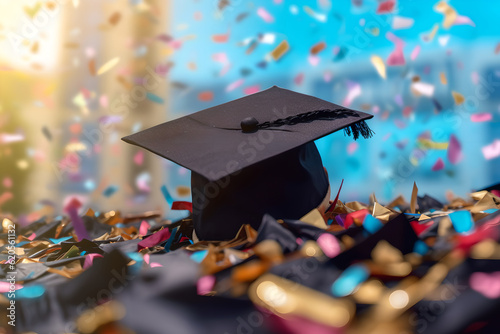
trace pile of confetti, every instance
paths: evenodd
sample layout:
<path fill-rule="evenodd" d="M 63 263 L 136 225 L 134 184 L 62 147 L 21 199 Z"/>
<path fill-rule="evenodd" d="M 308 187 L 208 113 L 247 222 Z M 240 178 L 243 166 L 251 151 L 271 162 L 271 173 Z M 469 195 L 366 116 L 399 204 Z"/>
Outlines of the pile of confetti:
<path fill-rule="evenodd" d="M 336 198 L 325 213 L 315 209 L 297 221 L 283 220 L 265 215 L 258 231 L 244 224 L 233 240 L 216 242 L 192 240 L 192 221 L 188 218 L 173 222 L 162 219 L 160 212 L 148 212 L 138 215 L 122 215 L 118 212 L 97 213 L 88 208 L 81 216 L 81 203 L 75 198 L 66 205 L 67 216 L 42 219 L 22 228 L 12 217 L 3 217 L 0 245 L 0 301 L 3 327 L 21 332 L 52 333 L 307 333 L 427 333 L 490 332 L 500 326 L 496 311 L 500 306 L 500 185 L 472 193 L 468 199 L 456 198 L 446 205 L 427 195 L 418 197 L 418 188 L 414 185 L 410 203 L 401 196 L 384 206 L 372 195 L 369 204 L 354 202 L 344 203 Z M 173 209 L 191 209 L 188 202 L 172 202 Z M 14 305 L 15 312 L 8 313 L 10 305 Z"/>

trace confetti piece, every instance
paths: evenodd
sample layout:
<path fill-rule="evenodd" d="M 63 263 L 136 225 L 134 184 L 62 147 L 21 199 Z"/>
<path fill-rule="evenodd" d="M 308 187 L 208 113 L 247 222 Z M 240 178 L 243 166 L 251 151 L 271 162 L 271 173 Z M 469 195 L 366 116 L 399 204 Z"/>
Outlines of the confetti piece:
<path fill-rule="evenodd" d="M 0 144 L 6 144 L 11 143 L 20 142 L 25 140 L 25 136 L 22 134 L 12 134 L 2 133 L 4 134 L 0 134 Z"/>
<path fill-rule="evenodd" d="M 456 25 L 469 25 L 474 27 L 476 26 L 474 22 L 468 17 L 466 16 L 464 16 L 458 15 L 453 24 Z"/>
<path fill-rule="evenodd" d="M 190 257 L 193 261 L 197 263 L 201 263 L 206 256 L 207 256 L 208 252 L 208 250 L 201 250 L 203 251 L 198 251 L 193 253 Z"/>
<path fill-rule="evenodd" d="M 315 55 L 319 53 L 325 49 L 326 47 L 326 43 L 322 41 L 316 44 L 312 47 L 311 46 L 310 53 L 314 55 Z"/>
<path fill-rule="evenodd" d="M 147 172 L 143 172 L 137 176 L 136 181 L 136 185 L 139 190 L 143 192 L 149 193 L 151 189 L 150 188 L 149 184 L 151 180 L 151 177 L 149 173 Z"/>
<path fill-rule="evenodd" d="M 414 19 L 410 18 L 402 17 L 398 16 L 394 16 L 393 18 L 392 25 L 391 25 L 393 30 L 407 29 L 412 27 L 414 23 Z"/>
<path fill-rule="evenodd" d="M 325 255 L 331 258 L 333 258 L 338 255 L 341 251 L 341 248 L 339 242 L 336 237 L 329 233 L 323 233 L 318 237 L 317 242 L 319 246 L 322 250 Z"/>
<path fill-rule="evenodd" d="M 141 223 L 139 230 L 139 235 L 145 236 L 145 234 L 146 236 L 150 227 L 150 225 L 147 221 L 143 220 Z"/>
<path fill-rule="evenodd" d="M 151 268 L 162 267 L 163 267 L 163 265 L 159 263 L 155 262 L 152 262 L 150 265 Z"/>
<path fill-rule="evenodd" d="M 347 107 L 349 107 L 354 99 L 359 96 L 360 96 L 362 92 L 361 85 L 358 83 L 350 81 L 348 81 L 347 84 L 348 89 L 348 93 L 346 97 L 343 101 L 343 105 Z"/>
<path fill-rule="evenodd" d="M 254 86 L 250 86 L 243 89 L 245 95 L 248 95 L 256 93 L 260 91 L 260 85 L 252 85 Z"/>
<path fill-rule="evenodd" d="M 492 143 L 481 148 L 484 157 L 486 160 L 490 160 L 495 158 L 500 157 L 500 140 L 498 139 Z"/>
<path fill-rule="evenodd" d="M 187 210 L 191 212 L 192 212 L 192 204 L 191 202 L 183 201 L 176 201 L 172 203 L 171 209 L 174 210 Z"/>
<path fill-rule="evenodd" d="M 175 233 L 171 233 L 169 229 L 168 228 L 164 228 L 160 230 L 149 236 L 145 238 L 137 244 L 138 250 L 139 251 L 145 248 L 147 248 L 155 246 L 170 238 L 173 235 L 175 235 Z M 134 254 L 138 254 L 136 253 L 131 253 Z"/>
<path fill-rule="evenodd" d="M 366 266 L 359 264 L 349 266 L 346 270 L 344 270 L 333 284 L 331 289 L 332 293 L 335 297 L 343 297 L 349 295 L 355 291 L 358 286 L 362 283 L 368 278 L 370 273 Z"/>
<path fill-rule="evenodd" d="M 389 55 L 386 62 L 388 66 L 398 66 L 403 65 L 405 64 L 405 60 L 403 51 L 404 43 L 400 38 L 396 37 L 393 33 L 389 32 L 386 35 L 387 39 L 388 39 L 395 44 L 395 48 L 393 52 Z"/>
<path fill-rule="evenodd" d="M 385 14 L 392 13 L 395 7 L 396 0 L 386 0 L 388 1 L 384 1 L 380 2 L 376 11 L 377 14 Z"/>
<path fill-rule="evenodd" d="M 446 76 L 444 72 L 440 72 L 440 80 L 443 85 L 447 85 L 447 80 Z"/>
<path fill-rule="evenodd" d="M 313 10 L 308 6 L 304 6 L 303 8 L 306 13 L 311 17 L 320 22 L 324 23 L 327 21 L 327 17 L 325 14 L 319 13 L 318 13 Z"/>
<path fill-rule="evenodd" d="M 347 151 L 348 155 L 351 155 L 355 153 L 359 146 L 360 145 L 356 142 L 351 142 L 347 147 Z"/>
<path fill-rule="evenodd" d="M 431 42 L 434 38 L 439 28 L 439 24 L 435 24 L 430 32 L 421 34 L 420 36 L 422 40 L 423 41 L 427 43 Z"/>
<path fill-rule="evenodd" d="M 243 85 L 244 81 L 244 79 L 238 79 L 227 86 L 225 90 L 226 92 L 230 92 L 236 89 L 242 85 Z"/>
<path fill-rule="evenodd" d="M 432 168 L 432 171 L 438 171 L 444 169 L 444 161 L 440 158 L 438 158 Z"/>
<path fill-rule="evenodd" d="M 102 195 L 109 198 L 110 197 L 116 193 L 119 189 L 119 187 L 115 185 L 109 185 L 102 193 Z"/>
<path fill-rule="evenodd" d="M 274 44 L 276 39 L 276 34 L 272 33 L 265 33 L 259 36 L 259 42 L 265 44 Z"/>
<path fill-rule="evenodd" d="M 198 279 L 197 284 L 197 291 L 198 295 L 206 295 L 211 292 L 215 285 L 216 281 L 216 280 L 215 276 L 211 275 L 206 275 L 208 276 L 203 276 Z"/>
<path fill-rule="evenodd" d="M 309 55 L 308 58 L 308 62 L 313 66 L 317 66 L 319 64 L 320 60 L 320 58 L 318 56 L 314 55 Z"/>
<path fill-rule="evenodd" d="M 492 114 L 490 113 L 475 113 L 477 114 L 472 114 L 470 119 L 471 119 L 472 122 L 487 122 L 492 120 L 493 118 Z"/>
<path fill-rule="evenodd" d="M 21 289 L 17 291 L 16 295 L 16 299 L 32 299 L 40 297 L 45 293 L 45 288 L 41 285 L 31 285 L 29 286 L 25 286 Z"/>
<path fill-rule="evenodd" d="M 380 76 L 384 79 L 386 79 L 386 70 L 385 65 L 383 61 L 379 56 L 373 55 L 372 55 L 370 59 L 373 65 Z"/>
<path fill-rule="evenodd" d="M 230 35 L 230 31 L 228 29 L 228 32 L 224 34 L 218 34 L 212 35 L 212 41 L 216 43 L 226 43 L 229 39 Z"/>
<path fill-rule="evenodd" d="M 500 298 L 500 271 L 490 273 L 482 272 L 475 272 L 470 275 L 469 282 L 471 288 L 476 291 L 480 293 L 484 296 L 489 299 L 496 299 Z"/>
<path fill-rule="evenodd" d="M 265 22 L 270 23 L 274 22 L 274 17 L 265 9 L 263 7 L 259 7 L 257 10 L 258 17 L 259 15 Z"/>
<path fill-rule="evenodd" d="M 413 90 L 419 94 L 429 97 L 432 97 L 434 94 L 435 86 L 427 83 L 421 82 L 413 82 L 411 85 L 412 90 Z"/>
<path fill-rule="evenodd" d="M 81 241 L 84 239 L 91 240 L 89 236 L 84 223 L 82 219 L 79 215 L 77 210 L 83 205 L 76 197 L 72 197 L 69 201 L 67 205 L 65 205 L 64 211 L 67 212 L 71 220 L 76 235 L 78 239 L 77 241 Z"/>
<path fill-rule="evenodd" d="M 301 85 L 303 81 L 304 77 L 304 73 L 301 72 L 296 75 L 294 79 L 294 83 L 297 85 Z"/>
<path fill-rule="evenodd" d="M 50 241 L 54 244 L 60 244 L 62 242 L 72 239 L 72 236 L 66 236 L 68 237 L 58 238 L 60 239 L 49 238 Z"/>
<path fill-rule="evenodd" d="M 10 290 L 11 292 L 11 285 L 9 282 L 1 281 L 0 282 L 0 293 L 8 293 Z M 19 284 L 13 284 L 14 290 L 18 290 L 23 288 L 23 285 Z"/>
<path fill-rule="evenodd" d="M 417 202 L 418 188 L 416 185 L 416 182 L 414 182 L 411 198 L 410 205 L 410 212 L 412 213 L 416 213 Z"/>
<path fill-rule="evenodd" d="M 114 12 L 109 18 L 108 20 L 109 24 L 113 25 L 113 26 L 117 25 L 120 21 L 122 16 L 121 15 L 119 12 Z"/>
<path fill-rule="evenodd" d="M 412 61 L 414 61 L 418 56 L 420 52 L 421 48 L 420 44 L 419 46 L 418 44 L 413 50 L 411 53 L 411 57 L 410 55 Z"/>
<path fill-rule="evenodd" d="M 364 219 L 363 222 L 363 228 L 370 233 L 373 234 L 381 228 L 383 227 L 383 225 L 380 221 L 380 220 L 376 218 L 369 214 L 367 214 Z"/>
<path fill-rule="evenodd" d="M 212 101 L 214 97 L 214 95 L 212 91 L 203 91 L 198 94 L 198 98 L 200 101 L 207 102 Z"/>
<path fill-rule="evenodd" d="M 450 38 L 450 35 L 446 35 L 444 36 L 440 36 L 438 39 L 439 44 L 442 46 L 446 46 Z"/>
<path fill-rule="evenodd" d="M 164 99 L 150 92 L 147 92 L 146 95 L 148 99 L 149 100 L 153 102 L 158 104 L 162 104 L 164 103 Z"/>
<path fill-rule="evenodd" d="M 13 182 L 11 178 L 10 177 L 6 177 L 4 178 L 2 183 L 5 188 L 11 188 L 13 186 Z"/>
<path fill-rule="evenodd" d="M 42 3 L 40 2 L 36 2 L 32 7 L 24 6 L 23 8 L 25 13 L 32 19 L 35 17 L 42 7 Z"/>
<path fill-rule="evenodd" d="M 169 192 L 165 184 L 161 187 L 161 191 L 167 203 L 169 204 L 174 202 L 173 198 Z"/>
<path fill-rule="evenodd" d="M 96 253 L 91 253 L 86 255 L 85 260 L 83 265 L 83 269 L 86 269 L 92 266 L 93 262 L 95 258 L 103 258 L 103 255 Z"/>
<path fill-rule="evenodd" d="M 474 225 L 470 211 L 460 210 L 462 211 L 456 211 L 449 214 L 449 217 L 453 225 L 453 226 L 457 233 L 468 233 L 472 231 L 474 227 Z"/>
<path fill-rule="evenodd" d="M 110 60 L 100 67 L 97 73 L 98 76 L 103 74 L 107 72 L 117 65 L 119 63 L 120 59 L 121 58 L 117 57 Z"/>
<path fill-rule="evenodd" d="M 452 95 L 456 105 L 461 105 L 465 100 L 464 96 L 461 94 L 455 91 L 452 91 Z"/>
<path fill-rule="evenodd" d="M 447 156 L 449 161 L 453 164 L 457 164 L 458 163 L 462 160 L 463 156 L 462 154 L 461 145 L 457 138 L 453 135 L 451 135 L 447 152 Z"/>
<path fill-rule="evenodd" d="M 277 61 L 283 57 L 289 50 L 290 47 L 288 41 L 284 40 L 271 52 L 271 54 L 272 58 L 276 61 Z"/>

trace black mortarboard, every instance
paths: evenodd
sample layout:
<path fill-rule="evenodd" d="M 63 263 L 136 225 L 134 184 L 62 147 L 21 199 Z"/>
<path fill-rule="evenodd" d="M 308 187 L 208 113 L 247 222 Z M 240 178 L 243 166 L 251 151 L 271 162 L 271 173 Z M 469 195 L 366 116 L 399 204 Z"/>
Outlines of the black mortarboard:
<path fill-rule="evenodd" d="M 356 111 L 313 97 L 274 86 L 264 91 L 194 113 L 123 138 L 127 142 L 147 149 L 192 171 L 193 219 L 195 231 L 200 239 L 220 240 L 233 238 L 241 224 L 248 223 L 257 229 L 264 214 L 268 213 L 277 218 L 298 219 L 320 204 L 328 193 L 328 183 L 319 154 L 313 141 L 341 129 L 356 139 L 360 136 L 369 137 L 373 134 L 364 121 L 374 116 Z"/>

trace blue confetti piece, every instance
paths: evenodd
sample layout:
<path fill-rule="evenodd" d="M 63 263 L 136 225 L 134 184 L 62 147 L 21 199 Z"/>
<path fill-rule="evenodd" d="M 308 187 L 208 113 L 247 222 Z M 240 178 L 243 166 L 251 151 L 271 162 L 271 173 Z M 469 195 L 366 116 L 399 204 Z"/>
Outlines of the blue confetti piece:
<path fill-rule="evenodd" d="M 152 93 L 148 92 L 147 93 L 147 98 L 151 101 L 159 104 L 163 104 L 164 103 L 164 99 Z"/>
<path fill-rule="evenodd" d="M 493 209 L 489 209 L 482 211 L 489 214 L 495 213 L 494 212 L 498 211 L 498 209 L 492 208 Z"/>
<path fill-rule="evenodd" d="M 383 227 L 383 224 L 376 218 L 369 214 L 367 214 L 364 219 L 363 224 L 364 229 L 368 231 L 368 232 L 372 234 L 379 230 L 379 229 Z"/>
<path fill-rule="evenodd" d="M 58 238 L 60 239 L 49 238 L 50 241 L 54 244 L 60 244 L 62 242 L 66 241 L 73 238 L 71 237 L 73 236 L 67 236 L 69 237 Z"/>
<path fill-rule="evenodd" d="M 174 201 L 165 184 L 161 187 L 161 191 L 165 199 L 170 206 Z"/>
<path fill-rule="evenodd" d="M 14 246 L 16 247 L 20 247 L 26 244 L 30 243 L 30 241 L 22 241 L 18 243 Z"/>
<path fill-rule="evenodd" d="M 164 247 L 167 252 L 169 252 L 177 231 L 178 229 L 178 227 L 175 227 L 171 232 L 171 234 Z"/>
<path fill-rule="evenodd" d="M 450 219 L 456 232 L 459 233 L 467 233 L 471 232 L 474 228 L 474 223 L 472 219 L 471 213 L 468 211 L 463 210 L 461 211 L 456 211 L 449 214 Z"/>
<path fill-rule="evenodd" d="M 121 223 L 117 223 L 115 226 L 119 228 L 123 228 L 127 227 L 125 224 Z"/>
<path fill-rule="evenodd" d="M 86 251 L 82 251 L 80 254 L 80 256 L 82 256 L 86 254 Z"/>
<path fill-rule="evenodd" d="M 132 274 L 137 274 L 140 270 L 144 261 L 143 257 L 140 253 L 132 252 L 125 253 L 130 259 L 135 261 L 136 263 L 128 267 Z"/>
<path fill-rule="evenodd" d="M 429 250 L 429 246 L 424 242 L 421 240 L 417 240 L 414 245 L 413 252 L 417 253 L 421 255 L 425 255 Z"/>
<path fill-rule="evenodd" d="M 30 286 L 24 286 L 23 288 L 16 291 L 16 299 L 30 299 L 37 298 L 41 296 L 45 293 L 45 288 L 41 285 L 32 285 Z"/>
<path fill-rule="evenodd" d="M 110 197 L 118 191 L 119 187 L 115 185 L 110 185 L 104 190 L 102 194 L 106 197 Z"/>
<path fill-rule="evenodd" d="M 208 254 L 208 250 L 201 250 L 203 251 L 198 251 L 194 253 L 190 256 L 191 259 L 197 263 L 201 263 L 203 260 L 207 255 Z"/>
<path fill-rule="evenodd" d="M 348 295 L 355 291 L 359 284 L 363 283 L 369 276 L 369 272 L 367 268 L 363 265 L 356 264 L 349 267 L 342 273 L 332 285 L 331 291 L 334 296 L 339 297 L 347 296 Z"/>

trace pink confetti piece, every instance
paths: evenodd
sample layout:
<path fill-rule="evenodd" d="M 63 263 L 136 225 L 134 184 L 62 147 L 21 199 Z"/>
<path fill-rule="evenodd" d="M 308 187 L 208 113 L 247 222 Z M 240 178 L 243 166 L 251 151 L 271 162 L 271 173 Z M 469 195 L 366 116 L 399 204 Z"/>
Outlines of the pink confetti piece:
<path fill-rule="evenodd" d="M 328 83 L 332 80 L 333 76 L 333 74 L 329 71 L 325 71 L 323 75 L 323 78 L 326 83 Z"/>
<path fill-rule="evenodd" d="M 28 237 L 26 238 L 32 241 L 36 238 L 36 234 L 34 233 L 33 233 Z"/>
<path fill-rule="evenodd" d="M 11 188 L 13 186 L 13 182 L 11 178 L 9 177 L 5 177 L 2 182 L 4 187 L 7 188 Z"/>
<path fill-rule="evenodd" d="M 146 264 L 149 264 L 150 260 L 150 254 L 145 254 L 143 258 L 143 259 Z"/>
<path fill-rule="evenodd" d="M 144 160 L 144 152 L 142 151 L 138 151 L 134 156 L 133 160 L 136 165 L 141 166 L 143 164 Z"/>
<path fill-rule="evenodd" d="M 449 161 L 453 164 L 456 164 L 460 162 L 463 157 L 461 149 L 461 145 L 457 138 L 453 135 L 451 135 L 447 152 L 447 156 Z"/>
<path fill-rule="evenodd" d="M 414 23 L 414 19 L 410 18 L 402 17 L 398 16 L 394 16 L 393 18 L 392 25 L 392 29 L 395 30 L 403 29 L 407 29 L 412 27 Z"/>
<path fill-rule="evenodd" d="M 215 276 L 211 275 L 206 275 L 208 276 L 203 276 L 198 279 L 197 284 L 197 291 L 198 295 L 205 295 L 210 292 L 211 292 L 213 288 L 215 285 L 216 280 Z"/>
<path fill-rule="evenodd" d="M 300 238 L 296 238 L 296 242 L 298 245 L 302 245 L 303 244 L 303 240 Z"/>
<path fill-rule="evenodd" d="M 380 2 L 376 12 L 378 14 L 386 14 L 391 13 L 394 9 L 396 1 L 397 0 L 388 0 L 386 1 Z"/>
<path fill-rule="evenodd" d="M 500 297 L 500 271 L 491 273 L 479 272 L 475 272 L 470 276 L 469 283 L 472 289 L 480 293 L 487 298 L 492 299 L 496 299 Z"/>
<path fill-rule="evenodd" d="M 397 66 L 404 65 L 405 63 L 404 55 L 403 51 L 404 43 L 401 39 L 396 36 L 391 32 L 386 33 L 386 38 L 395 44 L 395 49 L 388 57 L 386 61 L 387 65 L 390 66 Z"/>
<path fill-rule="evenodd" d="M 11 285 L 9 282 L 1 281 L 0 282 L 0 293 L 7 293 L 10 291 L 11 291 Z M 23 285 L 19 284 L 14 284 L 12 287 L 14 287 L 14 290 L 18 290 L 23 288 Z"/>
<path fill-rule="evenodd" d="M 357 142 L 351 142 L 347 147 L 347 151 L 348 155 L 350 155 L 354 154 L 357 149 L 358 149 L 359 145 Z"/>
<path fill-rule="evenodd" d="M 361 95 L 362 91 L 360 83 L 349 81 L 347 83 L 348 90 L 348 94 L 343 101 L 343 105 L 347 107 L 349 107 L 354 99 L 359 96 Z"/>
<path fill-rule="evenodd" d="M 150 265 L 151 268 L 162 267 L 163 267 L 163 265 L 159 263 L 155 262 L 152 262 Z"/>
<path fill-rule="evenodd" d="M 396 94 L 394 98 L 394 100 L 398 106 L 403 107 L 403 99 L 401 94 Z"/>
<path fill-rule="evenodd" d="M 308 57 L 308 61 L 312 66 L 316 66 L 318 65 L 320 61 L 320 57 L 316 55 L 309 55 Z"/>
<path fill-rule="evenodd" d="M 109 101 L 107 96 L 105 95 L 101 95 L 99 99 L 99 103 L 102 108 L 108 108 L 109 104 Z"/>
<path fill-rule="evenodd" d="M 139 235 L 146 236 L 148 232 L 149 227 L 150 229 L 150 225 L 147 221 L 143 220 L 141 223 L 139 230 Z"/>
<path fill-rule="evenodd" d="M 95 258 L 102 258 L 103 256 L 103 255 L 96 253 L 90 253 L 85 257 L 84 266 L 83 264 L 83 269 L 87 269 L 88 268 L 92 265 Z"/>
<path fill-rule="evenodd" d="M 260 85 L 255 85 L 251 86 L 244 88 L 244 94 L 249 95 L 256 93 L 260 91 Z"/>
<path fill-rule="evenodd" d="M 433 164 L 432 171 L 438 171 L 444 169 L 444 161 L 440 158 L 438 158 L 434 165 Z"/>
<path fill-rule="evenodd" d="M 485 159 L 490 160 L 496 158 L 500 156 L 500 140 L 498 139 L 489 145 L 482 147 L 482 152 Z"/>
<path fill-rule="evenodd" d="M 236 89 L 242 85 L 244 83 L 244 79 L 238 79 L 227 86 L 225 90 L 226 92 L 230 92 Z"/>
<path fill-rule="evenodd" d="M 418 44 L 412 51 L 410 56 L 412 61 L 414 61 L 418 56 L 420 52 L 421 48 L 420 44 L 419 46 Z"/>
<path fill-rule="evenodd" d="M 487 122 L 492 120 L 492 114 L 490 113 L 477 113 L 471 115 L 471 121 L 474 122 Z"/>
<path fill-rule="evenodd" d="M 274 17 L 265 9 L 263 7 L 259 7 L 257 10 L 258 17 L 259 15 L 265 22 L 270 23 L 274 22 Z"/>
<path fill-rule="evenodd" d="M 295 76 L 294 81 L 294 83 L 297 85 L 301 85 L 303 81 L 304 77 L 304 74 L 303 73 L 299 73 Z"/>
<path fill-rule="evenodd" d="M 406 106 L 405 108 L 404 106 L 403 113 L 402 111 L 404 117 L 408 117 L 411 116 L 411 115 L 413 111 L 412 107 L 408 106 Z"/>
<path fill-rule="evenodd" d="M 332 234 L 328 233 L 322 233 L 317 240 L 317 242 L 320 247 L 326 256 L 332 258 L 336 256 L 340 253 L 341 250 L 340 245 L 337 239 Z"/>
<path fill-rule="evenodd" d="M 476 86 L 479 82 L 479 74 L 475 71 L 471 73 L 471 79 L 472 81 Z"/>
<path fill-rule="evenodd" d="M 458 15 L 453 24 L 456 25 L 469 25 L 474 27 L 476 26 L 475 24 L 469 17 L 465 16 Z"/>

